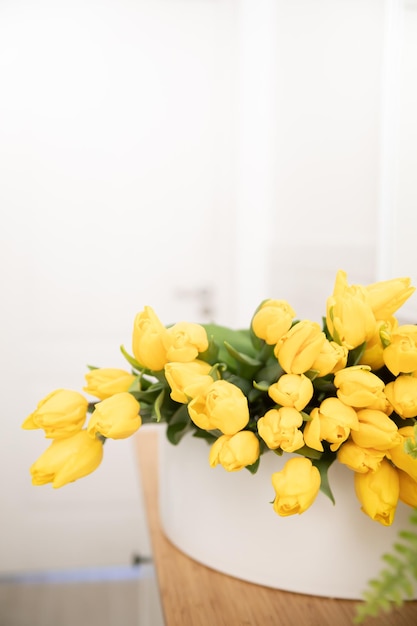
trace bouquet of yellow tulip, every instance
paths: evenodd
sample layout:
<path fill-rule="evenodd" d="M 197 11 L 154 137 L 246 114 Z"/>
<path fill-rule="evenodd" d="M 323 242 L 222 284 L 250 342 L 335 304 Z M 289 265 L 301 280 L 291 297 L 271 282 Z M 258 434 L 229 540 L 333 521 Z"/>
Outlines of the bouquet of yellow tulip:
<path fill-rule="evenodd" d="M 51 484 L 58 488 L 95 470 L 101 463 L 105 439 L 125 438 L 134 434 L 143 423 L 166 422 L 167 438 L 176 445 L 187 431 L 209 442 L 208 461 L 212 467 L 220 464 L 228 471 L 256 471 L 264 453 L 292 453 L 283 470 L 271 476 L 275 495 L 273 507 L 277 515 L 286 516 L 301 513 L 312 505 L 320 489 L 333 499 L 327 473 L 333 461 L 350 467 L 357 497 L 363 512 L 384 526 L 392 524 L 398 500 L 417 508 L 417 325 L 400 325 L 394 314 L 415 290 L 407 277 L 363 285 L 348 285 L 346 272 L 338 271 L 333 293 L 327 300 L 323 325 L 309 320 L 298 320 L 288 301 L 267 299 L 258 306 L 247 329 L 235 330 L 217 325 L 180 322 L 166 327 L 148 305 L 134 319 L 131 353 L 121 348 L 130 367 L 129 371 L 109 368 L 89 368 L 83 390 L 91 399 L 76 391 L 61 389 L 48 394 L 23 424 L 23 429 L 43 429 L 52 444 L 31 467 L 33 485 Z"/>

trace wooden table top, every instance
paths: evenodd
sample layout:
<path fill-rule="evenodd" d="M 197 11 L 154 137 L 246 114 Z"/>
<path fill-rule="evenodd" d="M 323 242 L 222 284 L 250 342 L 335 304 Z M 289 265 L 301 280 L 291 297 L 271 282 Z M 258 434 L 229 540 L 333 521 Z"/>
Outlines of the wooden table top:
<path fill-rule="evenodd" d="M 139 466 L 160 596 L 166 626 L 352 626 L 357 601 L 330 599 L 282 591 L 246 582 L 215 571 L 195 561 L 177 549 L 165 536 L 161 528 L 158 510 L 158 431 L 144 428 L 136 435 Z M 363 626 L 417 626 L 417 601 L 407 602 L 400 608 L 374 618 L 367 618 Z"/>

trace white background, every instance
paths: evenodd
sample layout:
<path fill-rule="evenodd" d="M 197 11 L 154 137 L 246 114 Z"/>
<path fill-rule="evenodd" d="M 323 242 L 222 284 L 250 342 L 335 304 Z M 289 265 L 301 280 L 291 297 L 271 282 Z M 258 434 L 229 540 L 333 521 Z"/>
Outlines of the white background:
<path fill-rule="evenodd" d="M 417 15 L 414 3 L 374 0 L 118 0 L 0 1 L 0 231 L 1 327 L 0 571 L 128 562 L 134 552 L 150 552 L 131 441 L 106 443 L 104 463 L 93 476 L 57 491 L 31 487 L 28 468 L 47 444 L 40 433 L 22 431 L 19 426 L 45 394 L 57 387 L 82 388 L 87 363 L 100 366 L 125 366 L 118 346 L 130 347 L 133 316 L 146 304 L 152 305 L 165 323 L 183 319 L 245 326 L 262 298 L 288 298 L 299 316 L 320 320 L 338 268 L 346 269 L 350 282 L 366 282 L 398 275 L 411 275 L 417 281 L 415 244 L 417 188 L 415 182 Z M 387 17 L 394 10 L 401 15 L 393 34 L 387 27 Z"/>

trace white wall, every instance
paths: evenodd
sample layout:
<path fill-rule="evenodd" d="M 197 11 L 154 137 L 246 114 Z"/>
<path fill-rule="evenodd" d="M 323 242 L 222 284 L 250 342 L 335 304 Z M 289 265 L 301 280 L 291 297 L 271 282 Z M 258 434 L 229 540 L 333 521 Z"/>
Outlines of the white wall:
<path fill-rule="evenodd" d="M 1 524 L 0 541 L 0 570 L 128 562 L 133 552 L 150 553 L 131 441 L 106 443 L 104 463 L 93 476 L 55 492 L 48 487 L 34 489 L 30 483 L 29 466 L 47 445 L 41 433 L 22 432 L 19 425 L 45 395 L 59 386 L 81 390 L 87 366 L 127 366 L 118 349 L 121 343 L 130 351 L 133 317 L 147 304 L 151 304 L 166 324 L 181 318 L 205 321 L 212 316 L 228 319 L 234 290 L 228 263 L 233 238 L 227 226 L 233 217 L 230 188 L 230 64 L 228 56 L 231 6 L 227 3 L 172 1 L 21 0 L 0 3 L 0 153 L 1 261 L 2 430 L 0 461 Z M 195 294 L 203 287 L 212 295 L 205 304 Z"/>
<path fill-rule="evenodd" d="M 77 518 L 64 538 L 76 564 L 94 558 L 82 550 L 96 529 L 97 509 L 109 525 L 120 524 L 119 540 L 106 545 L 97 537 L 96 559 L 127 560 L 132 549 L 149 550 L 133 455 L 129 442 L 115 442 L 98 473 L 57 493 L 31 487 L 27 468 L 46 445 L 41 435 L 20 431 L 20 423 L 46 393 L 57 386 L 82 387 L 85 365 L 124 365 L 118 345 L 129 347 L 133 315 L 146 304 L 153 305 L 163 320 L 215 318 L 225 324 L 246 325 L 255 307 L 266 297 L 288 298 L 299 315 L 320 320 L 338 268 L 346 269 L 351 282 L 366 282 L 376 278 L 378 254 L 382 75 L 386 4 L 380 0 L 104 0 L 12 0 L 0 3 L 0 214 L 1 345 L 2 437 L 0 445 L 0 489 L 1 497 L 0 568 L 8 549 L 14 569 L 54 566 L 70 562 L 61 550 L 62 538 L 38 538 L 47 523 Z M 403 185 L 399 195 L 407 217 L 395 258 L 411 253 L 413 230 L 407 228 L 415 192 L 412 145 L 415 92 L 410 90 L 403 98 L 401 145 Z M 407 23 L 407 61 L 402 67 L 404 89 L 414 90 L 415 56 L 415 12 Z M 403 258 L 401 269 L 408 274 L 415 257 Z M 198 294 L 203 287 L 209 295 L 203 302 Z M 24 530 L 29 517 L 37 522 Z"/>

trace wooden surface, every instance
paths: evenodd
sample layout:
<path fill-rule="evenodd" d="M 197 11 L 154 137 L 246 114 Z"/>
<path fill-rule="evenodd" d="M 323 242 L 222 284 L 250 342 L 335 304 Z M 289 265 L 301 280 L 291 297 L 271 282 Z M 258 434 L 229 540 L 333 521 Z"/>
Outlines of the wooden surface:
<path fill-rule="evenodd" d="M 137 434 L 138 458 L 157 577 L 166 626 L 343 626 L 352 625 L 357 601 L 329 599 L 281 591 L 250 583 L 222 574 L 196 562 L 175 548 L 164 535 L 161 528 L 158 511 L 158 433 L 145 427 Z M 401 608 L 365 621 L 364 626 L 417 626 L 417 602 L 405 602 Z"/>

